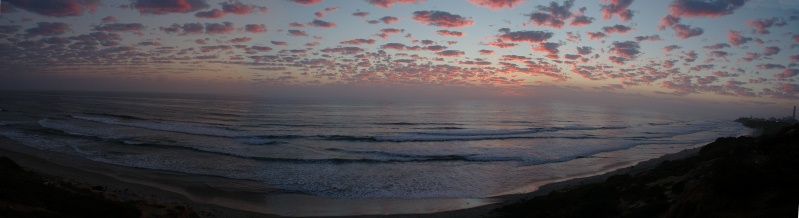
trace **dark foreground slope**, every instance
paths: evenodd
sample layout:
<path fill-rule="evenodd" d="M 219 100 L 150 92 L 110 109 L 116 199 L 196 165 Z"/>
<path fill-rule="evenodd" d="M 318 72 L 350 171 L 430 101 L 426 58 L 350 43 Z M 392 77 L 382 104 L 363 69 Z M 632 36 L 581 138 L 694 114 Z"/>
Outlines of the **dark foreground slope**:
<path fill-rule="evenodd" d="M 156 203 L 152 201 L 143 199 L 131 200 L 122 200 L 119 195 L 101 186 L 89 186 L 66 180 L 61 180 L 24 169 L 6 157 L 0 157 L 0 217 L 121 217 L 199 217 L 192 209 L 183 205 Z"/>
<path fill-rule="evenodd" d="M 675 161 L 667 161 L 654 169 L 633 175 L 619 175 L 608 178 L 605 182 L 577 187 L 567 190 L 556 191 L 544 196 L 529 199 L 499 208 L 484 217 L 796 217 L 799 204 L 799 123 L 756 137 L 721 138 L 703 147 L 697 156 Z"/>

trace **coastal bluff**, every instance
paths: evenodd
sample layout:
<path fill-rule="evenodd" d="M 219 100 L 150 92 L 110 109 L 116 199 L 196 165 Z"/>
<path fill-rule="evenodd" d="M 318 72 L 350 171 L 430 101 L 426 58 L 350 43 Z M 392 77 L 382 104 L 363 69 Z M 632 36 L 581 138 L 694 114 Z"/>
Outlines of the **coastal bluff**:
<path fill-rule="evenodd" d="M 684 159 L 664 162 L 656 168 L 631 175 L 627 174 L 613 176 L 602 182 L 555 191 L 543 196 L 526 199 L 495 209 L 482 217 L 793 217 L 797 215 L 796 209 L 799 204 L 799 177 L 799 124 L 776 123 L 770 126 L 764 122 L 741 122 L 746 126 L 758 128 L 761 135 L 757 137 L 743 136 L 735 138 L 721 138 L 701 148 L 698 155 Z"/>

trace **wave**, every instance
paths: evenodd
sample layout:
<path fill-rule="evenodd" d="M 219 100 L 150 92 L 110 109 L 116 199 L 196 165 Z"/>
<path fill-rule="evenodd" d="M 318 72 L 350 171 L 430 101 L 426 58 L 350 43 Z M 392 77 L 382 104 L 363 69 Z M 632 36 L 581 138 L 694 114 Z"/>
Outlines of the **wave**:
<path fill-rule="evenodd" d="M 152 130 L 172 132 L 183 133 L 195 135 L 231 137 L 239 137 L 252 135 L 231 127 L 223 127 L 181 122 L 167 122 L 144 120 L 131 120 L 116 116 L 100 116 L 102 115 L 93 116 L 71 115 L 72 118 L 96 122 L 113 125 L 118 125 Z M 148 122 L 140 122 L 142 121 L 150 121 Z"/>

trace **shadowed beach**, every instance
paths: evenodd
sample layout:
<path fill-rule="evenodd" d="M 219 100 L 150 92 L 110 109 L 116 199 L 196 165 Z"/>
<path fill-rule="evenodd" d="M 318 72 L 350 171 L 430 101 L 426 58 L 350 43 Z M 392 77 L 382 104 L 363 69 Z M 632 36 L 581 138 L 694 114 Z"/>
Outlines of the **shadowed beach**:
<path fill-rule="evenodd" d="M 757 137 L 720 138 L 700 149 L 686 150 L 600 175 L 548 184 L 531 193 L 499 197 L 506 202 L 465 209 L 435 213 L 390 215 L 384 217 L 638 217 L 783 217 L 794 214 L 795 207 L 799 201 L 799 189 L 793 185 L 799 182 L 799 163 L 795 159 L 799 154 L 799 125 L 777 124 L 785 126 L 781 128 L 759 128 L 766 131 Z M 3 189 L 0 196 L 0 214 L 4 217 L 108 217 L 261 217 L 270 215 L 231 209 L 222 206 L 197 203 L 182 194 L 165 190 L 166 188 L 123 182 L 114 178 L 67 166 L 61 166 L 40 158 L 4 149 L 8 157 L 0 158 L 0 175 Z M 6 149 L 14 141 L 2 139 Z M 194 190 L 198 192 L 208 192 L 208 190 Z M 354 216 L 359 217 L 381 217 L 377 216 Z"/>

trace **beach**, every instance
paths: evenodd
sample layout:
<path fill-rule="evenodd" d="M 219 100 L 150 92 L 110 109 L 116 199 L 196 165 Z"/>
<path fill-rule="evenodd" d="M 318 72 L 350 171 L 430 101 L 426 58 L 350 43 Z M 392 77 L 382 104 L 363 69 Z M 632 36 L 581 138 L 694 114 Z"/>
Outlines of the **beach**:
<path fill-rule="evenodd" d="M 203 217 L 271 217 L 275 215 L 253 212 L 257 209 L 243 207 L 241 206 L 260 201 L 252 198 L 264 198 L 253 193 L 244 193 L 226 192 L 208 187 L 193 187 L 187 178 L 180 184 L 168 183 L 169 179 L 162 178 L 168 176 L 169 172 L 141 172 L 148 170 L 136 169 L 92 162 L 79 158 L 56 154 L 51 154 L 25 146 L 6 138 L 0 137 L 0 152 L 25 168 L 49 178 L 56 178 L 89 187 L 99 186 L 120 197 L 116 199 L 121 202 L 143 200 L 158 204 L 167 204 L 184 205 L 191 208 Z M 587 184 L 601 182 L 614 175 L 633 174 L 654 168 L 665 161 L 682 159 L 696 155 L 700 148 L 694 148 L 667 155 L 638 163 L 635 165 L 592 176 L 567 180 L 544 185 L 537 190 L 530 193 L 501 196 L 491 199 L 487 205 L 440 212 L 378 215 L 364 215 L 351 217 L 478 217 L 509 203 L 544 195 L 556 190 L 560 190 Z M 288 208 L 314 207 L 310 201 L 305 201 L 301 198 Z M 341 207 L 353 206 L 352 202 L 338 201 Z M 148 174 L 153 177 L 147 178 L 125 176 Z M 214 200 L 210 200 L 202 196 L 213 196 Z M 432 202 L 419 201 L 420 204 L 428 204 Z M 416 204 L 403 205 L 410 208 Z M 384 204 L 390 204 L 392 201 L 384 201 Z"/>

